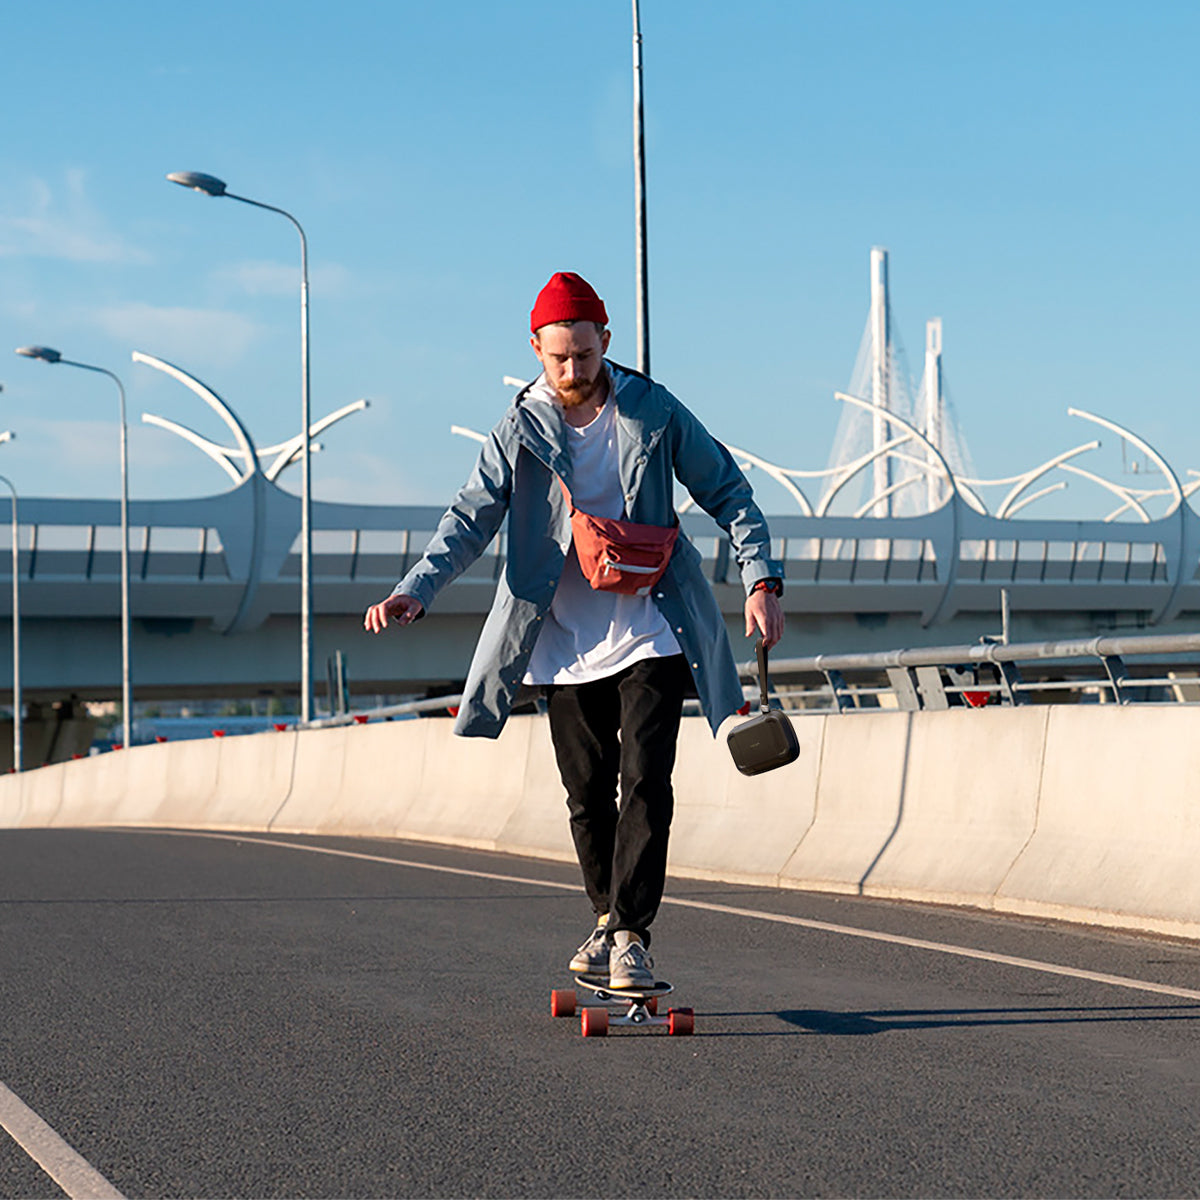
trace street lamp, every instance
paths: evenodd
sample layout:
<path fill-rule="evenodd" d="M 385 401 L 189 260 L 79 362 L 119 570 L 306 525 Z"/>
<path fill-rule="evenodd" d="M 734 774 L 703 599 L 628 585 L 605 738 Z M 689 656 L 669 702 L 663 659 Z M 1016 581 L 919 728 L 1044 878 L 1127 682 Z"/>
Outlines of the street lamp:
<path fill-rule="evenodd" d="M 22 703 L 20 661 L 20 616 L 18 495 L 14 486 L 9 479 L 0 474 L 0 482 L 7 486 L 11 494 L 12 584 L 13 688 L 13 756 L 14 770 L 19 773 L 23 770 L 22 753 Z M 0 440 L 11 440 L 11 432 L 7 431 L 4 435 L 0 435 Z"/>
<path fill-rule="evenodd" d="M 310 390 L 307 241 L 303 228 L 294 216 L 281 208 L 228 192 L 225 182 L 213 176 L 198 172 L 171 172 L 166 177 L 169 181 L 211 196 L 232 199 L 282 215 L 294 226 L 300 237 L 301 290 L 300 295 L 302 396 L 300 460 L 302 469 L 301 492 L 301 715 L 301 723 L 306 724 L 312 719 L 312 517 L 310 428 L 311 422 Z"/>
<path fill-rule="evenodd" d="M 121 528 L 121 605 L 123 745 L 127 750 L 132 744 L 132 695 L 130 665 L 130 598 L 128 495 L 128 470 L 126 400 L 124 387 L 116 374 L 102 367 L 66 359 L 56 349 L 36 345 L 17 348 L 16 354 L 50 363 L 66 365 L 106 375 L 116 383 L 120 400 L 120 458 L 121 480 L 120 520 Z"/>
<path fill-rule="evenodd" d="M 635 167 L 635 258 L 637 322 L 637 368 L 643 374 L 649 374 L 649 331 L 647 225 L 642 52 L 642 38 L 638 0 L 632 0 L 633 26 L 634 163 Z"/>

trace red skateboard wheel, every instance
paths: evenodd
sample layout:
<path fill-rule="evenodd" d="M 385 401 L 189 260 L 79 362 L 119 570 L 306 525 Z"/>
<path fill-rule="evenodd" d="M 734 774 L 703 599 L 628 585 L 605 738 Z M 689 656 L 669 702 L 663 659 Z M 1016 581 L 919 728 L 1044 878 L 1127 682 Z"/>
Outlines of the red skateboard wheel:
<path fill-rule="evenodd" d="M 603 1037 L 607 1035 L 608 1029 L 608 1013 L 606 1009 L 595 1007 L 586 1007 L 582 1010 L 581 1019 L 581 1032 L 583 1037 Z"/>
<path fill-rule="evenodd" d="M 694 1014 L 692 1008 L 682 1008 L 676 1009 L 672 1008 L 668 1012 L 668 1035 L 691 1035 L 694 1031 Z"/>

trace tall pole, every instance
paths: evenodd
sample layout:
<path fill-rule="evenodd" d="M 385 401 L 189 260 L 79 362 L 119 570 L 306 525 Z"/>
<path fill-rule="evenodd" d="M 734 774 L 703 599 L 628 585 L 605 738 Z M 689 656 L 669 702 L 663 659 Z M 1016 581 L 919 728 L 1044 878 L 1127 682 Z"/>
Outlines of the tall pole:
<path fill-rule="evenodd" d="M 117 384 L 120 396 L 120 453 L 121 487 L 120 519 L 121 527 L 121 594 L 122 616 L 122 679 L 123 745 L 126 750 L 132 748 L 132 696 L 130 658 L 130 577 L 129 554 L 128 477 L 127 421 L 125 389 L 115 374 L 106 371 Z"/>
<path fill-rule="evenodd" d="M 121 585 L 121 609 L 123 748 L 128 749 L 132 747 L 132 699 L 130 634 L 131 630 L 128 495 L 128 465 L 126 395 L 122 382 L 116 374 L 104 368 L 60 358 L 59 363 L 107 375 L 116 385 L 119 393 L 121 494 L 120 503 L 121 547 L 120 561 Z"/>
<path fill-rule="evenodd" d="M 0 476 L 0 482 L 7 486 L 11 494 L 12 586 L 12 630 L 13 644 L 12 648 L 13 664 L 12 678 L 13 696 L 13 754 L 14 770 L 19 773 L 23 770 L 22 708 L 20 646 L 20 612 L 18 496 L 14 485 L 5 476 Z"/>
<path fill-rule="evenodd" d="M 942 322 L 940 317 L 927 320 L 924 378 L 925 436 L 933 445 L 942 450 L 943 427 L 942 346 Z M 938 495 L 938 479 L 936 473 L 931 472 L 927 477 L 927 496 L 930 510 L 936 507 Z"/>
<path fill-rule="evenodd" d="M 882 247 L 873 247 L 871 253 L 871 309 L 870 324 L 872 336 L 872 403 L 878 407 L 872 415 L 872 449 L 877 452 L 890 437 L 890 428 L 881 410 L 890 411 L 889 380 L 890 335 L 888 305 L 888 251 Z M 891 514 L 891 498 L 888 492 L 891 482 L 891 455 L 880 455 L 873 462 L 873 495 L 880 498 L 873 507 L 873 516 L 886 517 Z"/>
<path fill-rule="evenodd" d="M 304 229 L 296 218 L 287 210 L 243 196 L 228 192 L 225 182 L 213 176 L 196 172 L 172 172 L 167 177 L 170 181 L 215 197 L 224 197 L 279 214 L 292 224 L 300 237 L 301 265 L 300 314 L 301 318 L 301 459 L 302 463 L 301 506 L 301 585 L 300 612 L 301 642 L 300 723 L 307 724 L 312 718 L 312 561 L 311 419 L 309 349 L 309 321 L 307 241 Z"/>
<path fill-rule="evenodd" d="M 312 674 L 312 619 L 313 599 L 312 576 L 312 524 L 311 415 L 309 348 L 309 296 L 307 239 L 303 227 L 292 214 L 280 208 L 223 190 L 222 196 L 282 215 L 291 223 L 299 235 L 301 276 L 300 298 L 301 400 L 301 586 L 300 609 L 301 646 L 300 685 L 300 720 L 302 725 L 311 722 L 313 693 Z"/>
<path fill-rule="evenodd" d="M 129 539 L 127 418 L 125 389 L 119 377 L 111 371 L 101 367 L 60 358 L 59 363 L 107 375 L 116 385 L 119 393 L 121 494 L 120 502 L 121 550 L 120 558 L 121 588 L 121 609 L 123 748 L 128 749 L 132 747 L 132 699 L 130 634 L 131 630 Z"/>
<path fill-rule="evenodd" d="M 117 385 L 120 403 L 120 457 L 121 479 L 120 519 L 121 529 L 121 611 L 123 747 L 127 749 L 132 746 L 132 694 L 130 660 L 130 601 L 127 428 L 125 389 L 119 377 L 106 368 L 63 358 L 59 351 L 46 346 L 25 346 L 15 350 L 18 355 L 54 364 L 62 364 L 105 375 Z"/>
<path fill-rule="evenodd" d="M 635 201 L 637 346 L 637 369 L 648 376 L 650 369 L 649 336 L 648 285 L 643 87 L 642 74 L 642 42 L 638 0 L 632 0 L 633 22 L 633 66 Z"/>
<path fill-rule="evenodd" d="M 278 214 L 286 218 L 298 232 L 300 243 L 301 286 L 300 290 L 301 392 L 301 586 L 300 609 L 300 722 L 306 725 L 312 720 L 313 683 L 312 668 L 312 619 L 313 599 L 312 576 L 312 524 L 311 415 L 309 348 L 309 295 L 307 239 L 304 229 L 292 214 L 283 209 L 225 191 L 225 196 Z"/>
<path fill-rule="evenodd" d="M 312 619 L 313 599 L 312 576 L 312 493 L 311 412 L 309 349 L 309 319 L 307 241 L 303 230 L 293 218 L 293 223 L 299 232 L 301 245 L 301 340 L 302 408 L 301 461 L 302 465 L 301 504 L 301 577 L 302 581 L 301 614 L 301 724 L 308 724 L 312 718 Z"/>

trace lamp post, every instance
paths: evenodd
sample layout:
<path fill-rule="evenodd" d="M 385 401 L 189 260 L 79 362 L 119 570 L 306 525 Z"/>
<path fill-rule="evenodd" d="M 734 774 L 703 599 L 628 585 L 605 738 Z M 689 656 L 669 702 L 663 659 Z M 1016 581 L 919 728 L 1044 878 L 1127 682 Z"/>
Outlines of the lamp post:
<path fill-rule="evenodd" d="M 642 50 L 642 38 L 638 0 L 633 0 L 633 62 L 635 193 L 635 231 L 637 362 L 639 372 L 646 374 L 650 373 L 648 286 L 648 263 L 646 221 L 646 195 Z"/>
<path fill-rule="evenodd" d="M 22 704 L 20 658 L 20 609 L 18 519 L 18 497 L 16 489 L 9 479 L 0 474 L 0 482 L 7 486 L 11 494 L 12 584 L 12 604 L 13 670 L 12 674 L 13 698 L 13 756 L 14 770 L 19 773 L 23 770 L 22 751 Z"/>
<path fill-rule="evenodd" d="M 311 450 L 310 439 L 311 411 L 310 394 L 307 241 L 303 228 L 295 217 L 284 209 L 228 192 L 225 182 L 213 176 L 197 172 L 171 172 L 166 177 L 169 181 L 211 196 L 232 199 L 279 214 L 288 220 L 298 232 L 300 240 L 301 288 L 300 292 L 302 393 L 301 402 L 301 602 L 300 606 L 301 652 L 300 721 L 306 725 L 312 718 L 312 578 L 311 566 L 312 544 Z"/>
<path fill-rule="evenodd" d="M 63 358 L 59 351 L 48 347 L 35 345 L 17 348 L 16 354 L 50 363 L 72 366 L 108 376 L 117 386 L 120 403 L 120 458 L 121 480 L 120 518 L 121 532 L 121 614 L 123 745 L 127 750 L 132 744 L 132 694 L 130 664 L 130 598 L 127 431 L 125 390 L 118 376 L 105 368 Z"/>

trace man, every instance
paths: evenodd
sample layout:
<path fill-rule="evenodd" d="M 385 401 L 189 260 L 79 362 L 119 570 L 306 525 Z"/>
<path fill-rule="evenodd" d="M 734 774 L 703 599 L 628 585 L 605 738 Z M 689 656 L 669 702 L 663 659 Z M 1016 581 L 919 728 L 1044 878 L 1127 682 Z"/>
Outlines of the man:
<path fill-rule="evenodd" d="M 730 536 L 746 592 L 746 632 L 774 645 L 783 633 L 781 566 L 771 560 L 768 528 L 744 477 L 727 451 L 674 396 L 655 382 L 605 359 L 610 340 L 605 305 L 588 283 L 575 273 L 556 273 L 539 294 L 531 315 L 531 344 L 543 374 L 519 393 L 484 445 L 469 479 L 443 517 L 423 556 L 388 598 L 368 609 L 363 625 L 371 632 L 420 618 L 440 591 L 479 556 L 508 518 L 507 564 L 470 667 L 455 733 L 496 738 L 522 689 L 538 688 L 546 700 L 551 736 L 567 798 L 570 826 L 596 926 L 570 962 L 570 970 L 608 976 L 611 988 L 646 986 L 654 981 L 648 931 L 662 898 L 673 800 L 671 781 L 683 698 L 693 686 L 713 731 L 744 702 L 723 620 L 692 543 L 679 536 L 665 573 L 646 596 L 595 590 L 580 571 L 566 496 L 584 513 L 662 527 L 675 525 L 673 486 L 677 479 Z"/>

